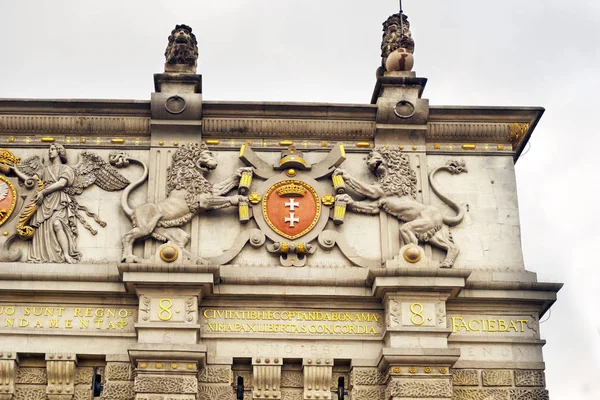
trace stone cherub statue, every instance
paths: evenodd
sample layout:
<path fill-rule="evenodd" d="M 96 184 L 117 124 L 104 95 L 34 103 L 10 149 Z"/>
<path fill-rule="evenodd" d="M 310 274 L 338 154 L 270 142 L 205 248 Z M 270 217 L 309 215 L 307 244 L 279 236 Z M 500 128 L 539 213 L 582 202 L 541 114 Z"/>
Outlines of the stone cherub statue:
<path fill-rule="evenodd" d="M 464 161 L 450 161 L 444 166 L 434 168 L 429 175 L 430 185 L 435 194 L 456 212 L 455 216 L 449 217 L 443 215 L 440 209 L 432 205 L 423 204 L 417 201 L 416 175 L 409 162 L 409 158 L 398 150 L 378 147 L 371 152 L 367 160 L 367 165 L 370 170 L 379 180 L 373 184 L 362 183 L 343 169 L 335 169 L 334 176 L 341 176 L 345 183 L 355 192 L 366 197 L 372 201 L 356 201 L 348 194 L 340 194 L 336 196 L 336 200 L 346 203 L 348 208 L 354 212 L 370 214 L 378 214 L 381 210 L 397 218 L 403 223 L 400 229 L 400 235 L 405 245 L 410 244 L 418 245 L 419 242 L 426 242 L 447 252 L 447 256 L 440 266 L 444 268 L 451 268 L 459 253 L 459 248 L 454 243 L 449 227 L 459 224 L 464 218 L 465 210 L 440 192 L 433 179 L 434 175 L 439 171 L 444 170 L 454 174 L 467 172 Z"/>
<path fill-rule="evenodd" d="M 65 148 L 59 144 L 52 144 L 48 151 L 48 164 L 44 164 L 42 157 L 37 156 L 29 157 L 16 166 L 6 166 L 4 170 L 12 172 L 24 182 L 32 178 L 38 181 L 38 190 L 30 204 L 26 208 L 21 218 L 25 218 L 33 230 L 29 250 L 28 261 L 33 262 L 74 263 L 80 261 L 82 255 L 77 246 L 77 220 L 93 234 L 98 233 L 86 221 L 82 212 L 91 217 L 103 228 L 106 224 L 97 215 L 78 203 L 76 196 L 82 193 L 84 189 L 94 183 L 105 191 L 121 190 L 130 183 L 114 168 L 96 154 L 86 151 L 80 152 L 79 163 L 73 166 L 67 165 L 67 156 Z"/>

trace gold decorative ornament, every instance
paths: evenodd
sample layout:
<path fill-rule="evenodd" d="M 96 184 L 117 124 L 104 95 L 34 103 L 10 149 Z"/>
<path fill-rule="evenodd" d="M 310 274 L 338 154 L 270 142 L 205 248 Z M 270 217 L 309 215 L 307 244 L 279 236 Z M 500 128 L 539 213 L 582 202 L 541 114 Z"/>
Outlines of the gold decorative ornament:
<path fill-rule="evenodd" d="M 283 242 L 281 243 L 280 252 L 283 253 L 287 253 L 289 250 L 289 246 L 287 242 Z"/>
<path fill-rule="evenodd" d="M 414 374 L 417 372 L 415 367 L 410 367 L 409 369 L 409 373 Z"/>
<path fill-rule="evenodd" d="M 111 143 L 116 144 L 121 144 L 125 143 L 125 140 L 121 138 L 112 138 L 111 141 Z"/>
<path fill-rule="evenodd" d="M 447 373 L 447 369 L 444 367 L 440 367 L 442 368 L 439 368 L 440 373 L 445 374 Z"/>
<path fill-rule="evenodd" d="M 286 173 L 288 176 L 292 177 L 296 175 L 296 170 L 292 168 L 291 168 L 287 170 Z"/>
<path fill-rule="evenodd" d="M 16 204 L 17 198 L 17 194 L 15 189 L 11 182 L 4 176 L 0 176 L 0 202 L 7 198 L 11 199 L 9 205 L 8 203 L 8 208 L 0 208 L 0 227 L 8 219 L 14 210 Z"/>
<path fill-rule="evenodd" d="M 425 367 L 424 370 L 424 372 L 428 374 L 432 372 L 430 371 L 432 371 L 430 367 Z"/>
<path fill-rule="evenodd" d="M 163 146 L 164 145 L 164 141 L 160 141 L 159 140 L 158 145 Z"/>
<path fill-rule="evenodd" d="M 328 144 L 327 141 L 322 141 L 321 143 L 321 147 L 327 147 Z"/>
<path fill-rule="evenodd" d="M 281 166 L 290 161 L 297 162 L 304 166 L 307 166 L 307 164 L 305 160 L 301 157 L 292 153 L 292 154 L 285 157 L 280 160 L 279 165 Z"/>
<path fill-rule="evenodd" d="M 474 150 L 476 149 L 476 145 L 474 144 L 464 144 L 461 146 L 463 150 Z"/>
<path fill-rule="evenodd" d="M 171 365 L 172 369 L 178 369 L 178 364 L 174 363 Z"/>
<path fill-rule="evenodd" d="M 293 141 L 287 140 L 283 140 L 285 141 L 281 141 L 280 140 L 279 145 L 284 146 L 289 146 L 293 145 Z"/>
<path fill-rule="evenodd" d="M 307 189 L 304 187 L 293 182 L 289 184 L 288 184 L 277 189 L 277 192 L 281 197 L 297 195 L 301 196 L 305 196 Z"/>
<path fill-rule="evenodd" d="M 162 363 L 156 363 L 156 365 L 155 365 L 157 369 L 162 369 L 163 367 Z"/>
<path fill-rule="evenodd" d="M 306 248 L 303 242 L 299 242 L 297 246 L 297 254 L 305 254 L 306 252 Z"/>
<path fill-rule="evenodd" d="M 15 142 L 15 138 L 13 137 L 9 137 L 8 141 L 9 143 L 13 143 Z"/>
<path fill-rule="evenodd" d="M 31 239 L 35 232 L 34 228 L 26 225 L 34 214 L 37 211 L 38 207 L 34 198 L 32 198 L 27 206 L 23 210 L 19 216 L 19 220 L 16 225 L 17 233 L 22 239 Z M 37 192 L 43 191 L 44 187 L 43 181 L 37 178 Z"/>
<path fill-rule="evenodd" d="M 145 362 L 141 362 L 143 363 L 140 363 L 140 368 L 144 369 L 147 368 L 147 364 Z"/>
<path fill-rule="evenodd" d="M 262 197 L 258 193 L 254 192 L 248 196 L 248 200 L 253 204 L 258 204 L 261 200 Z"/>
<path fill-rule="evenodd" d="M 334 204 L 335 202 L 335 198 L 333 195 L 329 194 L 322 196 L 322 201 L 323 205 L 328 206 L 330 206 Z"/>
<path fill-rule="evenodd" d="M 0 164 L 6 164 L 10 166 L 14 166 L 20 163 L 21 159 L 13 154 L 9 150 L 0 148 Z"/>
<path fill-rule="evenodd" d="M 403 150 L 404 148 L 403 144 L 402 146 L 401 144 L 399 147 L 400 150 Z"/>
<path fill-rule="evenodd" d="M 173 146 L 178 146 L 179 144 L 176 140 L 174 143 L 173 141 Z"/>
<path fill-rule="evenodd" d="M 187 365 L 187 369 L 189 370 L 193 370 L 194 368 L 194 364 L 191 364 L 191 363 Z"/>
<path fill-rule="evenodd" d="M 407 248 L 406 248 L 403 254 L 403 258 L 408 262 L 411 263 L 415 263 L 421 260 L 421 252 L 417 246 L 411 246 Z"/>
<path fill-rule="evenodd" d="M 412 149 L 413 150 L 417 150 L 417 146 L 413 146 Z"/>
<path fill-rule="evenodd" d="M 86 138 L 80 138 L 80 143 L 85 144 L 86 142 Z"/>
<path fill-rule="evenodd" d="M 41 142 L 46 143 L 51 143 L 55 141 L 56 140 L 52 137 L 42 137 L 41 140 Z"/>
<path fill-rule="evenodd" d="M 401 372 L 401 368 L 397 367 L 394 367 L 393 370 L 394 373 L 399 373 Z"/>
<path fill-rule="evenodd" d="M 437 143 L 435 144 L 434 145 L 434 149 L 440 149 L 441 147 L 441 145 Z"/>
<path fill-rule="evenodd" d="M 173 262 L 178 259 L 179 254 L 178 250 L 175 247 L 171 246 L 164 246 L 160 251 L 159 255 L 161 259 L 165 262 L 169 263 Z"/>
<path fill-rule="evenodd" d="M 497 144 L 497 149 L 500 150 L 504 150 L 504 145 L 499 144 L 498 146 Z"/>
<path fill-rule="evenodd" d="M 509 129 L 509 133 L 507 139 L 511 142 L 513 146 L 517 146 L 526 135 L 529 129 L 529 123 L 511 123 L 508 125 Z"/>
<path fill-rule="evenodd" d="M 370 147 L 370 143 L 368 142 L 356 142 L 356 147 L 366 148 Z"/>
<path fill-rule="evenodd" d="M 4 231 L 3 234 L 4 236 L 8 236 L 9 233 L 6 231 Z"/>

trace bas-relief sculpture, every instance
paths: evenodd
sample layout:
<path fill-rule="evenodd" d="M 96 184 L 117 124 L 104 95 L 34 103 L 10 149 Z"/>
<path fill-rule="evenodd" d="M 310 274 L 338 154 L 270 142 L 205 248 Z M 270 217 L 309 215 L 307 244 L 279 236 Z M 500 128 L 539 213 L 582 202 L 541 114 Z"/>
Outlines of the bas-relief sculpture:
<path fill-rule="evenodd" d="M 358 180 L 341 168 L 334 171 L 334 176 L 340 176 L 349 187 L 357 193 L 375 201 L 356 201 L 347 193 L 336 195 L 337 200 L 346 203 L 350 210 L 360 213 L 373 214 L 378 214 L 383 211 L 397 218 L 403 223 L 399 230 L 404 245 L 411 244 L 416 246 L 420 243 L 428 243 L 447 252 L 445 260 L 441 263 L 440 268 L 452 268 L 460 250 L 453 240 L 449 227 L 459 224 L 463 220 L 465 213 L 465 208 L 461 207 L 439 191 L 433 178 L 436 172 L 444 170 L 456 175 L 467 171 L 464 161 L 448 161 L 445 166 L 434 168 L 429 175 L 429 181 L 432 189 L 436 195 L 456 212 L 455 216 L 450 217 L 444 216 L 441 210 L 434 206 L 422 204 L 415 199 L 417 193 L 416 184 L 416 175 L 410 166 L 409 160 L 406 155 L 401 154 L 400 150 L 379 147 L 372 151 L 367 160 L 367 165 L 371 172 L 378 178 L 378 182 L 374 184 L 367 184 Z"/>
<path fill-rule="evenodd" d="M 81 260 L 82 255 L 77 246 L 78 222 L 94 235 L 98 232 L 88 223 L 85 216 L 92 218 L 101 228 L 107 225 L 99 216 L 77 201 L 77 196 L 83 193 L 84 189 L 94 184 L 106 191 L 116 191 L 124 188 L 130 183 L 116 169 L 96 154 L 85 150 L 79 154 L 79 162 L 72 166 L 67 164 L 66 148 L 59 144 L 52 144 L 48 150 L 48 159 L 46 164 L 41 156 L 32 156 L 17 164 L 3 164 L 2 171 L 9 174 L 13 174 L 21 180 L 26 188 L 38 187 L 35 193 L 27 199 L 27 203 L 20 214 L 16 232 L 22 239 L 30 239 L 27 261 L 41 263 L 75 263 Z M 4 257 L 14 258 L 14 253 L 7 253 Z M 5 248 L 10 246 L 11 242 L 6 241 Z"/>

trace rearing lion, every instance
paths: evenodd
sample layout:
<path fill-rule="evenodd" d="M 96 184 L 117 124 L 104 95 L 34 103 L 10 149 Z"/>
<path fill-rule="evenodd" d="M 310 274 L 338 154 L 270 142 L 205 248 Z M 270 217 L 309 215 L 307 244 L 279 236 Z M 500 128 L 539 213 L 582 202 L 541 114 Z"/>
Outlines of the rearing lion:
<path fill-rule="evenodd" d="M 337 199 L 346 203 L 351 210 L 360 213 L 377 214 L 382 210 L 404 222 L 400 228 L 400 234 L 405 245 L 410 244 L 418 245 L 418 242 L 427 242 L 434 246 L 447 251 L 447 256 L 441 264 L 441 268 L 451 268 L 459 253 L 459 248 L 454 243 L 449 227 L 459 224 L 464 218 L 465 210 L 440 192 L 432 178 L 438 171 L 445 170 L 453 174 L 467 172 L 464 161 L 450 161 L 444 166 L 434 168 L 429 175 L 429 181 L 432 189 L 439 198 L 456 212 L 456 216 L 450 217 L 444 216 L 439 208 L 432 205 L 426 205 L 416 201 L 416 175 L 410 166 L 408 157 L 395 150 L 384 148 L 376 148 L 370 153 L 367 164 L 372 173 L 378 177 L 378 183 L 370 185 L 360 182 L 343 170 L 337 169 L 333 174 L 341 176 L 348 186 L 356 192 L 376 201 L 355 201 L 347 194 L 338 195 Z"/>
<path fill-rule="evenodd" d="M 112 164 L 118 167 L 126 166 L 130 161 L 140 164 L 144 167 L 144 172 L 139 180 L 131 184 L 123 191 L 122 200 L 122 207 L 127 216 L 132 220 L 133 228 L 123 236 L 122 241 L 123 251 L 122 262 L 138 262 L 138 258 L 133 255 L 133 245 L 136 240 L 151 236 L 160 241 L 171 241 L 183 249 L 189 240 L 189 236 L 183 229 L 177 228 L 191 220 L 194 215 L 201 211 L 217 209 L 238 205 L 240 201 L 244 201 L 247 197 L 239 195 L 229 196 L 223 196 L 239 185 L 239 181 L 243 172 L 252 172 L 251 168 L 238 168 L 232 177 L 218 184 L 211 184 L 204 176 L 205 172 L 217 168 L 217 162 L 208 148 L 205 144 L 192 143 L 188 145 L 181 145 L 173 155 L 172 163 L 167 172 L 167 198 L 155 203 L 148 203 L 133 209 L 129 206 L 128 199 L 131 192 L 144 183 L 148 176 L 148 168 L 146 164 L 138 160 L 126 156 L 122 153 L 111 154 L 110 160 Z"/>

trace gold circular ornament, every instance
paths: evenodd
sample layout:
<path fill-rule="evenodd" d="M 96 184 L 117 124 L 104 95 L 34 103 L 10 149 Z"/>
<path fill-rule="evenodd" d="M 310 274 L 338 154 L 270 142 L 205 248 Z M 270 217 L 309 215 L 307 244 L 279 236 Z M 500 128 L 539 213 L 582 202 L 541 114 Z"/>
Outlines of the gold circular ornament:
<path fill-rule="evenodd" d="M 439 369 L 440 373 L 445 374 L 447 373 L 447 369 L 443 367 L 442 367 L 440 368 Z"/>
<path fill-rule="evenodd" d="M 161 259 L 165 262 L 169 263 L 173 262 L 178 259 L 179 254 L 178 250 L 175 247 L 171 246 L 164 246 L 160 251 L 159 255 Z"/>
<path fill-rule="evenodd" d="M 261 197 L 258 193 L 254 192 L 248 196 L 248 198 L 249 202 L 253 204 L 257 204 L 261 201 Z"/>
<path fill-rule="evenodd" d="M 399 373 L 401 372 L 401 368 L 397 367 L 394 367 L 393 370 L 394 373 Z"/>
<path fill-rule="evenodd" d="M 144 362 L 143 362 L 141 363 L 140 364 L 140 368 L 145 369 L 147 366 L 148 365 Z"/>
<path fill-rule="evenodd" d="M 17 198 L 17 194 L 15 189 L 11 182 L 5 176 L 0 176 L 0 227 L 8 219 L 14 210 L 16 204 Z"/>
<path fill-rule="evenodd" d="M 335 198 L 333 195 L 329 194 L 325 195 L 321 198 L 323 205 L 328 206 L 330 206 L 334 204 L 335 202 Z"/>
<path fill-rule="evenodd" d="M 157 369 L 162 369 L 163 366 L 162 363 L 158 363 L 155 365 Z"/>
<path fill-rule="evenodd" d="M 194 368 L 194 364 L 191 364 L 191 363 L 187 365 L 187 369 L 189 370 L 193 370 Z"/>
<path fill-rule="evenodd" d="M 415 367 L 411 367 L 410 369 L 409 367 L 409 371 L 411 374 L 415 374 L 416 373 L 416 369 Z"/>
<path fill-rule="evenodd" d="M 404 250 L 403 257 L 407 262 L 411 263 L 415 263 L 421 260 L 421 253 L 418 247 L 416 246 L 411 246 Z"/>
<path fill-rule="evenodd" d="M 171 365 L 172 369 L 178 369 L 178 364 L 174 363 Z"/>
<path fill-rule="evenodd" d="M 286 174 L 291 177 L 295 176 L 297 173 L 295 169 L 291 168 L 286 171 Z"/>
<path fill-rule="evenodd" d="M 428 374 L 431 373 L 431 368 L 429 367 L 425 367 L 424 370 L 424 372 Z"/>

